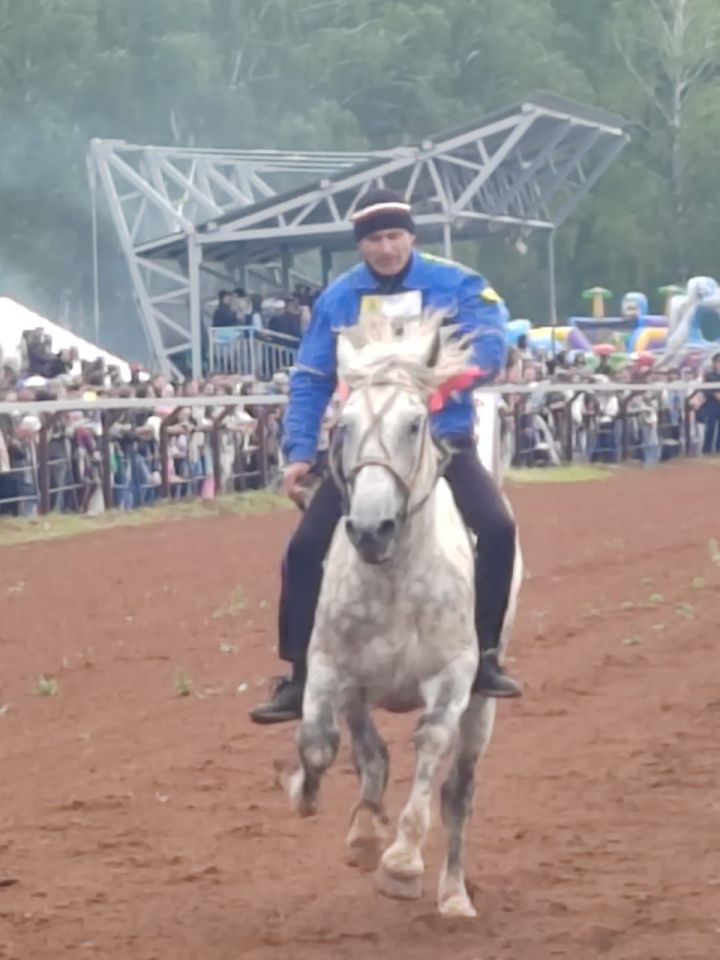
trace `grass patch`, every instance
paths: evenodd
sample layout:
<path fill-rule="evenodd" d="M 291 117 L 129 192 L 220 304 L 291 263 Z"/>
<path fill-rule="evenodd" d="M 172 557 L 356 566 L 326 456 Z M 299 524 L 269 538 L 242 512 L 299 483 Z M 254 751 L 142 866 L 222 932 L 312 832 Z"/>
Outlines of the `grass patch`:
<path fill-rule="evenodd" d="M 175 669 L 174 682 L 174 687 L 176 695 L 180 697 L 188 697 L 193 693 L 194 685 L 191 679 L 180 666 Z"/>
<path fill-rule="evenodd" d="M 279 494 L 263 490 L 221 497 L 211 501 L 196 500 L 185 502 L 162 502 L 150 507 L 124 511 L 109 511 L 97 517 L 72 514 L 50 514 L 43 517 L 3 519 L 0 523 L 0 547 L 40 541 L 60 539 L 111 529 L 129 527 L 141 527 L 156 523 L 234 515 L 262 514 L 289 507 L 289 500 Z"/>
<path fill-rule="evenodd" d="M 576 483 L 591 482 L 608 479 L 615 471 L 606 465 L 577 464 L 557 467 L 511 468 L 504 475 L 504 479 L 511 483 L 522 484 L 531 484 Z"/>
<path fill-rule="evenodd" d="M 34 693 L 38 696 L 47 697 L 57 696 L 60 689 L 58 681 L 53 676 L 42 674 L 37 677 L 34 689 Z"/>
<path fill-rule="evenodd" d="M 228 602 L 215 609 L 212 615 L 213 619 L 222 619 L 228 617 L 237 617 L 247 608 L 247 599 L 242 586 L 237 586 L 233 591 Z"/>
<path fill-rule="evenodd" d="M 693 605 L 686 602 L 676 603 L 675 608 L 674 608 L 677 615 L 687 620 L 693 620 L 695 616 L 695 608 Z"/>
<path fill-rule="evenodd" d="M 720 545 L 715 537 L 708 540 L 708 551 L 711 561 L 716 565 L 720 566 Z"/>
<path fill-rule="evenodd" d="M 634 636 L 627 637 L 622 640 L 623 644 L 627 646 L 633 646 L 640 645 L 642 642 L 641 638 L 637 635 L 632 635 Z"/>

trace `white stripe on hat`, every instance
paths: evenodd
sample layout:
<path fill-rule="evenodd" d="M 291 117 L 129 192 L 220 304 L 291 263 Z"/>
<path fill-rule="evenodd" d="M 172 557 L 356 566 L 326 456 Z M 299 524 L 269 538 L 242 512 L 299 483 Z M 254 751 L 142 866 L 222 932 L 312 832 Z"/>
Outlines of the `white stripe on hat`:
<path fill-rule="evenodd" d="M 384 201 L 369 206 L 353 213 L 350 218 L 351 222 L 356 222 L 380 212 L 392 212 L 411 213 L 411 207 L 408 203 L 396 201 Z"/>

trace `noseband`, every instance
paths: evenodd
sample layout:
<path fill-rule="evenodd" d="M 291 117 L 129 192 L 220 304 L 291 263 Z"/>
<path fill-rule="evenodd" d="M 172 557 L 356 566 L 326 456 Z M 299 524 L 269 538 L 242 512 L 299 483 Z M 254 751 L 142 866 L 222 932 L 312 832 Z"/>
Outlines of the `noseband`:
<path fill-rule="evenodd" d="M 390 474 L 403 496 L 403 507 L 400 517 L 403 521 L 413 516 L 423 507 L 430 497 L 449 460 L 448 452 L 436 443 L 441 453 L 433 482 L 428 492 L 416 504 L 410 505 L 423 461 L 430 433 L 427 426 L 422 435 L 421 445 L 411 477 L 407 481 L 393 466 L 390 453 L 383 439 L 381 430 L 383 419 L 405 388 L 403 384 L 394 384 L 394 389 L 376 411 L 373 406 L 370 391 L 371 386 L 386 385 L 380 380 L 362 385 L 355 389 L 361 392 L 370 416 L 370 421 L 360 439 L 358 450 L 358 460 L 347 476 L 342 468 L 343 429 L 336 429 L 332 438 L 329 453 L 329 464 L 332 477 L 341 494 L 343 515 L 348 515 L 354 483 L 360 471 L 369 466 L 380 467 Z M 383 457 L 362 456 L 364 451 L 374 434 L 382 451 Z"/>

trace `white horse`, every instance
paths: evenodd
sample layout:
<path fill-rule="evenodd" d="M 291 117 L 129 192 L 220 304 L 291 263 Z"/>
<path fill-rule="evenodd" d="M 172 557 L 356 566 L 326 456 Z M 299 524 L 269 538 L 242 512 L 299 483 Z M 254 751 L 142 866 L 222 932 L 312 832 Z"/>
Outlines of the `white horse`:
<path fill-rule="evenodd" d="M 432 791 L 443 761 L 452 755 L 452 765 L 441 791 L 441 812 L 447 833 L 447 853 L 438 888 L 439 911 L 445 916 L 476 916 L 464 879 L 464 833 L 473 798 L 475 765 L 491 739 L 496 702 L 471 693 L 479 657 L 474 622 L 474 546 L 441 473 L 445 454 L 431 439 L 427 401 L 436 387 L 467 367 L 468 347 L 456 338 L 442 337 L 435 321 L 419 320 L 398 341 L 378 317 L 339 335 L 339 376 L 350 392 L 341 412 L 334 465 L 345 502 L 345 518 L 336 531 L 327 560 L 308 658 L 308 672 L 302 719 L 296 738 L 300 764 L 286 781 L 294 808 L 303 815 L 316 813 L 321 777 L 337 757 L 340 716 L 348 723 L 361 790 L 347 840 L 349 863 L 376 872 L 378 890 L 391 897 L 410 898 L 421 896 L 424 867 L 422 851 L 430 823 Z M 372 707 L 397 712 L 423 710 L 415 735 L 416 767 L 411 793 L 399 816 L 395 838 L 385 850 L 389 829 L 383 801 L 388 777 L 388 752 L 370 716 Z M 500 644 L 501 658 L 506 646 L 522 573 L 518 548 L 508 614 Z"/>

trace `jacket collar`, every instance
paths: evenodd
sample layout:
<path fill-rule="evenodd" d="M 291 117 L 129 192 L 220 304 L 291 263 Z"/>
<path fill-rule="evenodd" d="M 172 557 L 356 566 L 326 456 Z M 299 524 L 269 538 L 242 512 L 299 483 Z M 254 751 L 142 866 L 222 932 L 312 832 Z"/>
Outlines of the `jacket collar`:
<path fill-rule="evenodd" d="M 418 251 L 413 249 L 411 256 L 411 264 L 402 284 L 403 290 L 425 290 L 431 287 L 426 264 Z M 377 291 L 380 287 L 377 279 L 364 261 L 355 267 L 352 273 L 352 280 L 354 288 L 364 291 Z"/>

